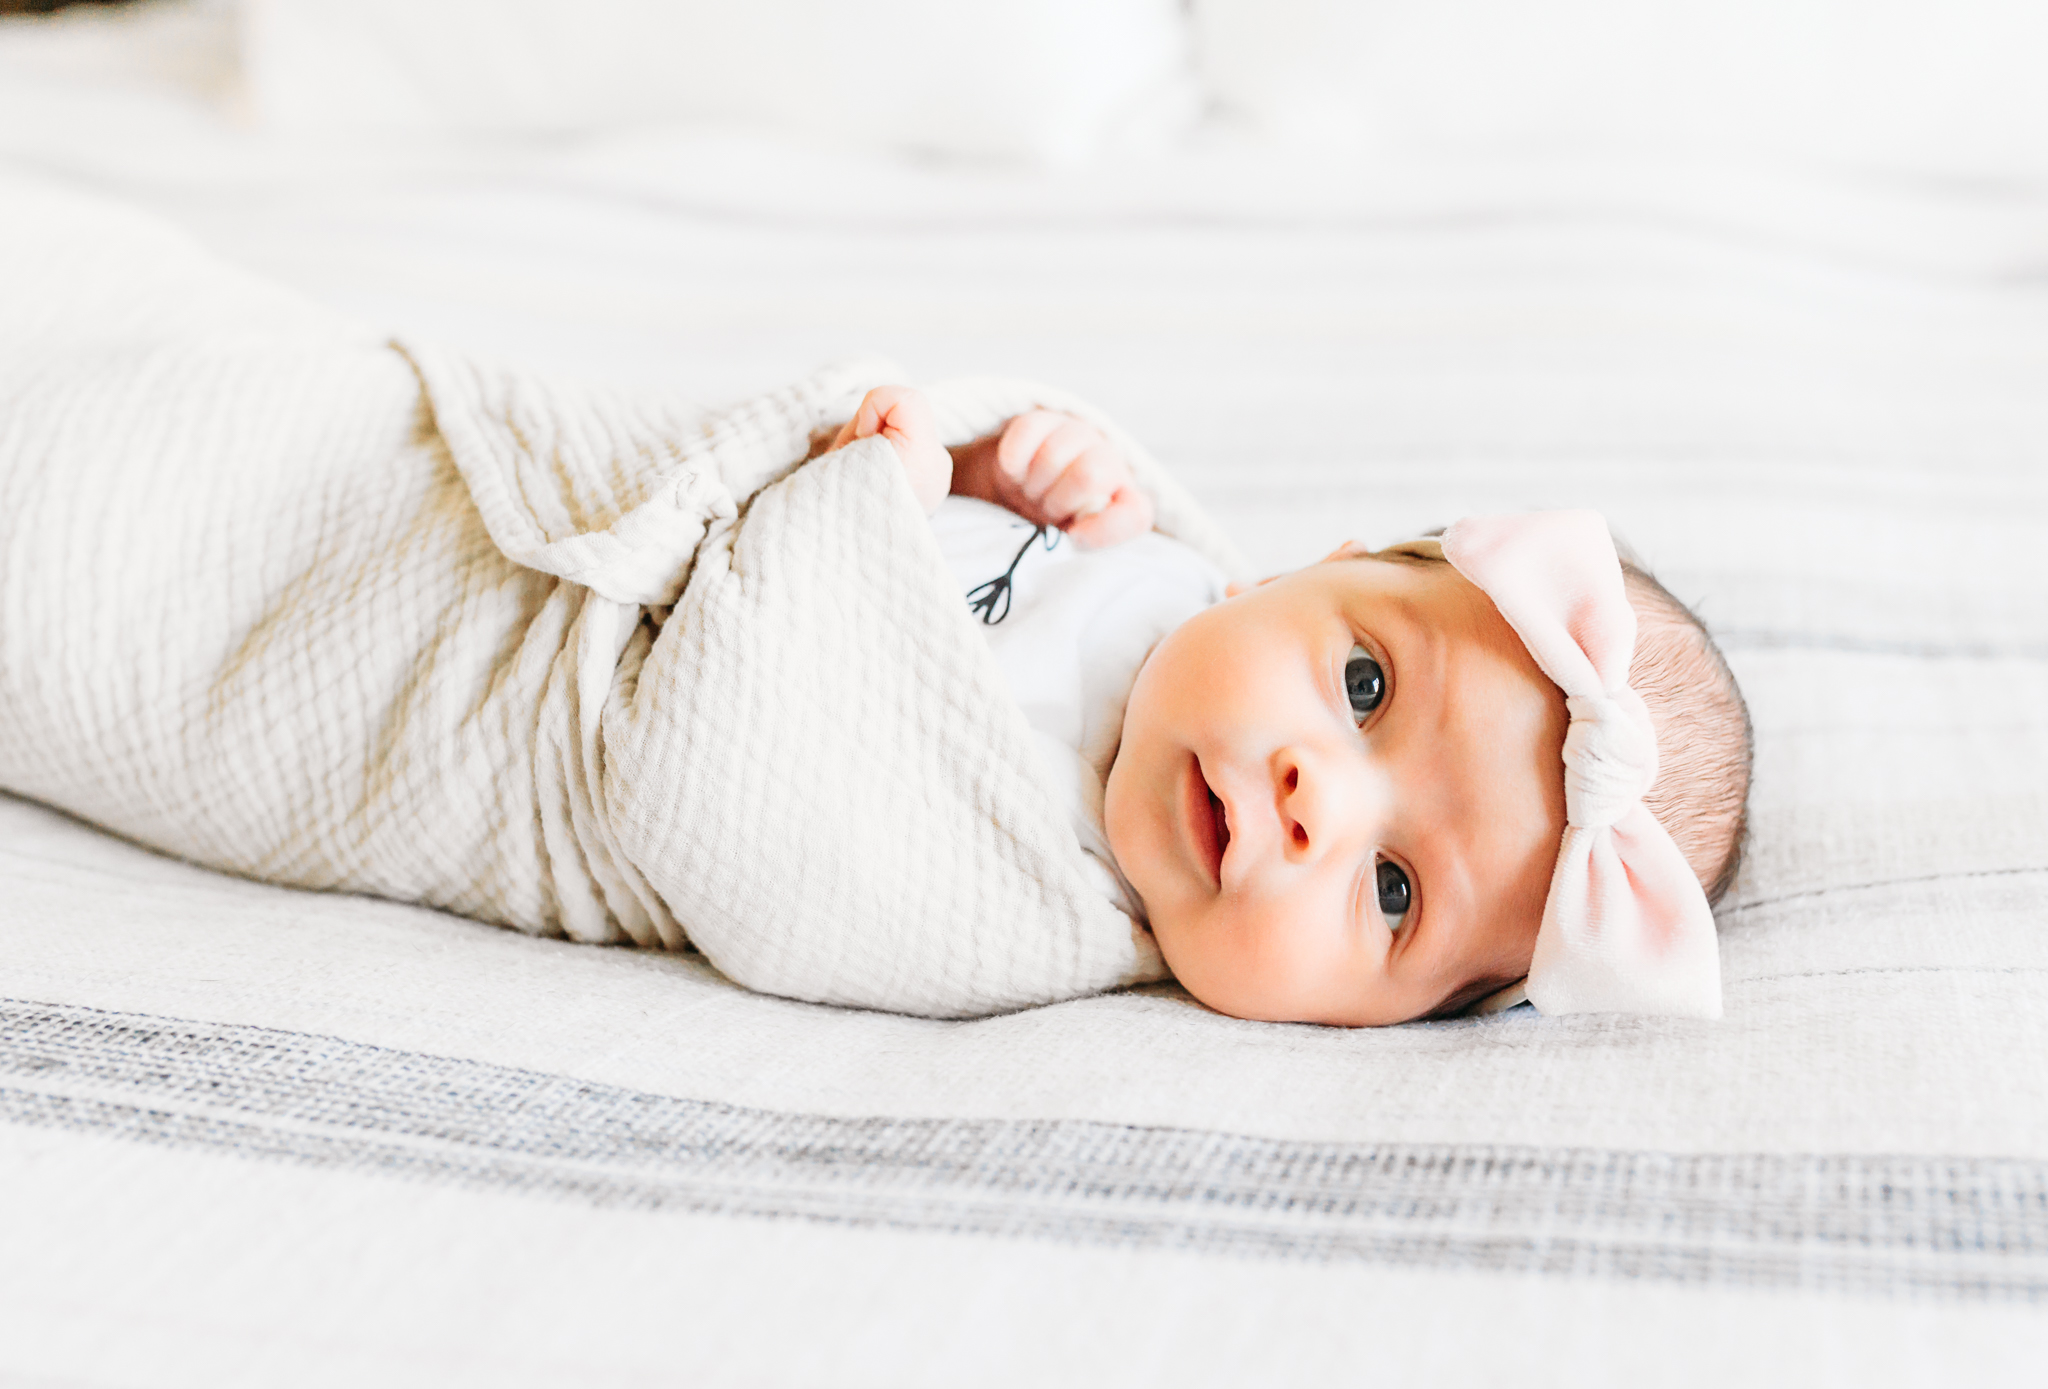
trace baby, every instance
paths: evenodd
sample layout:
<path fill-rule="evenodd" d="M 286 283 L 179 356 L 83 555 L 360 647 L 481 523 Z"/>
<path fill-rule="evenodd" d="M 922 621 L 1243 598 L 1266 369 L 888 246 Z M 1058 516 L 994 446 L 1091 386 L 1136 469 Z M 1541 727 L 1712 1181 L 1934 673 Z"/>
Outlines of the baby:
<path fill-rule="evenodd" d="M 1376 554 L 1355 549 L 1231 596 L 1231 543 L 1142 446 L 1057 389 L 988 377 L 903 389 L 886 363 L 845 362 L 751 399 L 714 406 L 679 383 L 632 389 L 573 381 L 378 332 L 222 265 L 163 225 L 58 190 L 10 185 L 0 242 L 0 786 L 195 863 L 295 888 L 376 895 L 573 941 L 698 951 L 737 984 L 789 998 L 942 1017 L 984 1016 L 1175 975 L 1204 1003 L 1244 1018 L 1378 1025 L 1528 997 L 1542 1010 L 1714 1014 L 1720 1005 L 1710 894 L 1726 887 L 1740 843 L 1749 754 L 1741 699 L 1698 624 L 1645 574 L 1619 564 L 1603 523 L 1587 512 L 1481 519 Z"/>
<path fill-rule="evenodd" d="M 1526 978 L 1544 1009 L 1718 1014 L 1719 988 L 1710 906 L 1732 883 L 1743 842 L 1751 740 L 1747 712 L 1731 674 L 1699 620 L 1640 566 L 1616 560 L 1603 523 L 1582 513 L 1463 523 L 1448 535 L 1374 553 L 1348 543 L 1317 564 L 1205 605 L 1198 560 L 1175 622 L 1134 655 L 1118 689 L 1120 734 L 1106 750 L 1099 818 L 1127 908 L 1143 914 L 1174 977 L 1209 1007 L 1244 1019 L 1381 1025 L 1519 1001 Z M 947 496 L 978 498 L 1093 549 L 1143 541 L 1160 549 L 1153 573 L 1174 568 L 1173 542 L 1148 534 L 1151 506 L 1113 445 L 1085 422 L 1041 410 L 1012 419 L 1000 434 L 952 451 L 939 447 L 926 404 L 914 390 L 888 386 L 871 392 L 832 444 L 880 434 L 896 447 L 919 499 L 948 536 Z M 1028 538 L 1001 579 L 1001 630 L 1034 548 Z M 1580 824 L 1567 802 L 1606 799 L 1614 826 Z M 1602 657 L 1629 687 L 1612 699 L 1588 658 Z"/>

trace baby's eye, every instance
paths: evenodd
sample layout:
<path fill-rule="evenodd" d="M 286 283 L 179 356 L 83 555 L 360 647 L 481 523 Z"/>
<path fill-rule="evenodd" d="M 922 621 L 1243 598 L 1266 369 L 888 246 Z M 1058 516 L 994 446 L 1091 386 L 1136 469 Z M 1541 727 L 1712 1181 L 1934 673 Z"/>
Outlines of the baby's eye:
<path fill-rule="evenodd" d="M 1380 860 L 1376 867 L 1376 883 L 1379 909 L 1391 929 L 1398 931 L 1403 924 L 1411 903 L 1411 887 L 1407 874 L 1399 865 L 1387 860 Z"/>
<path fill-rule="evenodd" d="M 1347 697 L 1354 719 L 1361 723 L 1381 704 L 1385 686 L 1384 674 L 1380 665 L 1362 645 L 1354 644 L 1347 658 L 1344 675 Z"/>

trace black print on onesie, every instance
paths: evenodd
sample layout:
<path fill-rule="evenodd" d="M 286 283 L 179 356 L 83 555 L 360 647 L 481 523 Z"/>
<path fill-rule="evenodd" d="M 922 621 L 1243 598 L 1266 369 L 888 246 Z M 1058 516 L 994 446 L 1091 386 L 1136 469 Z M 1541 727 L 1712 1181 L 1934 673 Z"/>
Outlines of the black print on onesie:
<path fill-rule="evenodd" d="M 981 618 L 983 625 L 996 626 L 1006 618 L 1010 610 L 1014 574 L 1025 555 L 1035 542 L 1043 541 L 1043 549 L 1050 553 L 1059 543 L 1064 533 L 1043 525 L 1036 527 L 1020 548 L 1003 574 L 976 587 L 967 594 L 970 609 Z"/>

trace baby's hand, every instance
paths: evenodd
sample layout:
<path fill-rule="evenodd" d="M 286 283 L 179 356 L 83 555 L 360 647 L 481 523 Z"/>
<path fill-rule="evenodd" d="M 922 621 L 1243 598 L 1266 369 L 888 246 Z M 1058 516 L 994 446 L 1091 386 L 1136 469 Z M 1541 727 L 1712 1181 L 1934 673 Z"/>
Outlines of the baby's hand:
<path fill-rule="evenodd" d="M 880 435 L 892 444 L 907 473 L 912 490 L 929 516 L 950 491 L 953 463 L 949 452 L 940 444 L 930 406 L 919 391 L 906 386 L 882 386 L 867 392 L 854 417 L 841 428 L 830 447 L 835 450 L 862 438 Z"/>
<path fill-rule="evenodd" d="M 1152 501 L 1136 484 L 1128 460 L 1096 427 L 1074 417 L 1037 409 L 1009 420 L 997 439 L 981 441 L 963 452 L 954 491 L 996 502 L 1034 524 L 1060 527 L 1086 548 L 1114 545 L 1150 530 L 1154 517 Z"/>

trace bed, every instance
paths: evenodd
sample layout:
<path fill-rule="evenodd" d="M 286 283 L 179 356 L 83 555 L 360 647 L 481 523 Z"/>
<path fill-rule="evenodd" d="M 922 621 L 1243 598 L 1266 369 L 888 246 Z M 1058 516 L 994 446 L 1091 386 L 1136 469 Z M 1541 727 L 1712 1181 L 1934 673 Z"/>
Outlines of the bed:
<path fill-rule="evenodd" d="M 1505 1014 L 1357 1032 L 1225 1020 L 1166 985 L 978 1021 L 939 1022 L 802 1005 L 739 991 L 697 958 L 542 941 L 391 903 L 271 889 L 168 860 L 18 799 L 0 809 L 0 1384 L 1225 1383 L 2036 1383 L 2048 1333 L 2048 182 L 1791 172 L 1714 158 L 1403 165 L 1368 183 L 1224 138 L 1080 166 L 981 165 L 696 126 L 566 140 L 396 141 L 255 132 L 159 82 L 66 73 L 0 81 L 0 160 L 147 208 L 223 255 L 377 324 L 566 373 L 740 395 L 853 352 L 884 351 L 921 376 L 1014 372 L 1075 389 L 1150 443 L 1266 570 L 1304 564 L 1348 536 L 1381 543 L 1475 510 L 1594 505 L 1718 634 L 1749 696 L 1758 736 L 1750 857 L 1719 914 L 1727 1013 L 1719 1022 Z"/>

